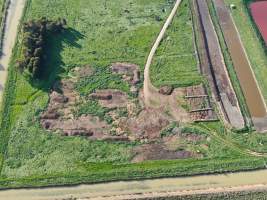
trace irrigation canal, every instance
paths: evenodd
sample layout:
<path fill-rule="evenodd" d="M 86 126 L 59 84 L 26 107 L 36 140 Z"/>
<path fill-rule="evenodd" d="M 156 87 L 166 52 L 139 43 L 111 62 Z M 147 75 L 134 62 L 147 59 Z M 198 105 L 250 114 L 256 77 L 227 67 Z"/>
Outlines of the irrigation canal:
<path fill-rule="evenodd" d="M 258 131 L 262 132 L 267 131 L 267 114 L 266 105 L 255 77 L 245 50 L 242 43 L 237 29 L 235 25 L 231 15 L 223 0 L 213 0 L 219 19 L 220 25 L 221 25 L 225 40 L 231 56 L 234 66 L 238 78 L 246 100 L 247 104 L 249 110 L 255 127 Z"/>

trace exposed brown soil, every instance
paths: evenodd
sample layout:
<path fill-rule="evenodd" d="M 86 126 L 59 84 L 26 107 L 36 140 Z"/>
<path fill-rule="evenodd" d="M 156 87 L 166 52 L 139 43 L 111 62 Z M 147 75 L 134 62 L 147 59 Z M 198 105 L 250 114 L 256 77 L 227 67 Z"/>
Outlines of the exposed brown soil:
<path fill-rule="evenodd" d="M 46 111 L 42 114 L 41 119 L 41 124 L 45 129 L 53 131 L 59 132 L 63 135 L 68 136 L 77 136 L 75 135 L 87 136 L 93 138 L 100 138 L 107 134 L 110 127 L 106 122 L 102 121 L 97 117 L 89 115 L 83 115 L 77 118 L 74 117 L 73 111 L 75 107 L 76 103 L 80 102 L 80 97 L 74 90 L 74 83 L 69 80 L 65 80 L 56 83 L 50 95 L 50 101 Z"/>
<path fill-rule="evenodd" d="M 173 150 L 173 151 L 168 149 L 162 144 L 147 144 L 140 146 L 133 151 L 137 154 L 132 161 L 133 162 L 141 162 L 147 160 L 162 160 L 179 159 L 183 159 L 187 158 L 194 157 L 194 153 L 191 152 L 186 150 Z"/>
<path fill-rule="evenodd" d="M 93 74 L 94 72 L 93 68 L 89 65 L 84 65 L 86 66 L 82 66 L 77 68 L 78 67 L 74 68 L 74 69 L 73 71 L 75 76 L 77 77 L 84 78 L 82 77 L 87 77 Z"/>
<path fill-rule="evenodd" d="M 174 89 L 172 86 L 163 86 L 159 89 L 159 93 L 165 95 L 171 95 Z"/>
<path fill-rule="evenodd" d="M 147 139 L 147 141 L 151 141 L 160 138 L 160 131 L 169 125 L 171 120 L 172 120 L 169 116 L 165 114 L 159 109 L 145 109 L 141 111 L 141 113 L 136 117 L 127 119 L 127 121 L 125 121 L 125 128 L 129 130 L 132 134 L 133 132 L 133 137 L 143 140 Z"/>
<path fill-rule="evenodd" d="M 186 97 L 190 110 L 189 110 L 192 121 L 213 121 L 218 120 L 216 113 L 214 110 L 209 97 L 205 88 L 203 85 L 199 85 L 197 86 L 188 87 L 184 90 L 186 90 Z"/>
<path fill-rule="evenodd" d="M 191 150 L 187 148 L 189 147 L 185 144 L 188 143 L 195 144 L 198 142 L 202 142 L 207 140 L 206 136 L 202 135 L 195 134 L 189 133 L 182 133 L 180 129 L 181 128 L 174 128 L 172 131 L 171 135 L 162 137 L 161 139 L 156 141 L 155 143 L 151 143 L 142 145 L 134 149 L 133 152 L 137 155 L 133 158 L 132 162 L 139 162 L 147 160 L 156 160 L 181 159 L 197 157 L 198 158 L 202 157 L 201 153 L 194 152 Z"/>
<path fill-rule="evenodd" d="M 99 90 L 89 96 L 94 100 L 98 100 L 101 106 L 109 108 L 111 108 L 126 107 L 129 102 L 128 101 L 128 95 L 125 93 L 121 91 L 117 90 L 108 89 L 106 90 Z"/>
<path fill-rule="evenodd" d="M 84 115 L 77 117 L 74 115 L 77 105 L 85 103 L 88 99 L 80 97 L 74 88 L 74 82 L 84 74 L 91 75 L 93 70 L 88 66 L 73 69 L 75 77 L 55 83 L 50 95 L 50 99 L 48 107 L 41 115 L 41 124 L 45 129 L 60 133 L 67 136 L 73 136 L 78 135 L 87 136 L 92 139 L 109 140 L 129 140 L 148 141 L 160 139 L 160 131 L 170 124 L 173 119 L 161 108 L 156 108 L 144 109 L 143 104 L 143 97 L 141 92 L 138 99 L 130 99 L 127 93 L 113 89 L 99 90 L 89 95 L 89 99 L 96 101 L 103 107 L 111 109 L 108 114 L 113 120 L 113 124 L 107 124 L 107 122 L 95 116 L 89 115 Z M 130 73 L 138 69 L 138 66 L 129 64 L 118 64 L 114 66 L 119 66 L 120 72 L 125 72 Z M 122 116 L 119 115 L 119 109 L 124 109 L 126 113 Z M 126 72 L 122 67 L 127 67 Z"/>
<path fill-rule="evenodd" d="M 79 96 L 74 87 L 75 81 L 85 74 L 89 76 L 94 72 L 88 65 L 83 68 L 75 68 L 73 71 L 74 77 L 67 80 L 65 79 L 54 84 L 54 86 L 50 94 L 50 100 L 47 109 L 41 114 L 41 124 L 43 128 L 65 136 L 86 136 L 88 139 L 110 141 L 138 141 L 145 144 L 132 149 L 135 156 L 133 162 L 148 160 L 169 159 L 179 159 L 200 156 L 189 150 L 177 149 L 179 146 L 179 140 L 184 140 L 188 142 L 192 142 L 202 139 L 192 134 L 191 138 L 185 138 L 181 137 L 179 128 L 174 129 L 171 137 L 162 137 L 161 132 L 173 122 L 177 120 L 172 113 L 177 114 L 180 120 L 181 114 L 179 111 L 179 102 L 185 101 L 182 97 L 186 95 L 185 89 L 175 89 L 171 95 L 161 95 L 160 98 L 155 100 L 155 105 L 159 99 L 163 102 L 168 102 L 167 106 L 159 104 L 154 107 L 145 107 L 143 93 L 141 89 L 138 98 L 130 98 L 127 93 L 117 90 L 112 89 L 98 90 L 85 98 Z M 108 124 L 104 119 L 88 114 L 77 117 L 75 111 L 79 105 L 87 102 L 89 100 L 97 101 L 100 106 L 110 109 L 107 115 L 111 117 L 113 121 L 112 124 Z M 138 66 L 129 64 L 117 64 L 120 70 L 115 73 L 125 73 L 127 76 L 137 69 Z M 124 66 L 128 70 L 123 70 Z"/>
<path fill-rule="evenodd" d="M 111 67 L 112 72 L 115 73 L 123 75 L 123 80 L 127 82 L 132 86 L 131 88 L 131 92 L 134 93 L 138 93 L 138 89 L 136 86 L 141 80 L 140 68 L 138 65 L 129 63 L 124 63 L 118 62 L 112 64 Z"/>

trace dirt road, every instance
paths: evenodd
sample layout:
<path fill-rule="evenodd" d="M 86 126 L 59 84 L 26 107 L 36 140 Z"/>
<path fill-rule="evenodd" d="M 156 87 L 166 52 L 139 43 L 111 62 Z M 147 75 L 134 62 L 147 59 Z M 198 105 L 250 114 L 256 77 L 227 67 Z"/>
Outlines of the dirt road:
<path fill-rule="evenodd" d="M 177 12 L 182 0 L 177 0 L 175 3 L 173 8 L 165 23 L 160 32 L 151 50 L 146 63 L 144 73 L 144 85 L 143 90 L 144 102 L 147 108 L 153 107 L 156 108 L 162 108 L 162 112 L 169 112 L 173 117 L 176 121 L 185 122 L 186 122 L 190 121 L 189 116 L 189 114 L 183 109 L 177 105 L 177 97 L 182 96 L 181 90 L 177 89 L 175 89 L 172 95 L 164 95 L 160 94 L 158 89 L 152 85 L 150 78 L 150 67 L 152 63 L 154 55 L 155 55 L 156 51 L 160 44 L 164 36 L 166 31 L 170 25 Z"/>
<path fill-rule="evenodd" d="M 24 7 L 26 0 L 11 0 L 11 3 L 8 9 L 8 11 L 6 19 L 6 27 L 4 31 L 3 47 L 2 51 L 2 55 L 0 58 L 0 64 L 1 68 L 0 73 L 0 102 L 1 104 L 5 81 L 6 83 L 8 65 L 12 54 L 12 50 L 15 44 L 17 33 L 18 26 L 23 13 Z"/>
<path fill-rule="evenodd" d="M 90 185 L 83 185 L 68 187 L 60 187 L 37 189 L 24 189 L 0 191 L 0 199 L 11 200 L 59 200 L 64 198 L 73 197 L 84 199 L 88 198 L 93 199 L 128 199 L 136 196 L 143 197 L 145 196 L 176 195 L 197 194 L 202 193 L 213 193 L 225 191 L 240 191 L 244 190 L 267 189 L 267 170 L 261 170 L 257 171 L 233 173 L 217 175 L 208 175 L 188 177 L 172 178 L 138 181 L 115 182 Z"/>
<path fill-rule="evenodd" d="M 177 0 L 170 14 L 160 32 L 151 50 L 146 63 L 144 73 L 144 95 L 145 103 L 146 105 L 150 105 L 151 96 L 153 98 L 157 97 L 158 91 L 152 84 L 150 78 L 150 67 L 152 63 L 154 55 L 155 55 L 156 51 L 160 44 L 164 36 L 167 29 L 171 23 L 176 13 L 181 2 L 181 0 Z"/>

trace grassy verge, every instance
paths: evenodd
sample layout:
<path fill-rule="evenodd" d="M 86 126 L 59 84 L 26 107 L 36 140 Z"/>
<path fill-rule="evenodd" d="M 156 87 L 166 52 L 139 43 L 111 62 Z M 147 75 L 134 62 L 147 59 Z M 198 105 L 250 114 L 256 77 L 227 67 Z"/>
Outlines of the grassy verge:
<path fill-rule="evenodd" d="M 0 12 L 0 21 L 2 24 L 3 16 L 5 13 L 6 8 L 7 6 L 6 7 L 8 0 L 0 0 L 0 9 L 1 7 Z"/>
<path fill-rule="evenodd" d="M 261 159 L 254 158 L 248 159 L 238 158 L 240 159 L 233 159 L 229 160 L 225 159 L 215 159 L 211 160 L 207 159 L 203 159 L 198 161 L 194 160 L 185 160 L 179 161 L 175 160 L 171 161 L 155 161 L 133 164 L 126 164 L 114 165 L 105 163 L 103 164 L 83 164 L 83 170 L 79 172 L 73 172 L 44 175 L 37 175 L 20 178 L 2 178 L 0 181 L 1 188 L 32 187 L 55 185 L 63 185 L 85 183 L 95 183 L 119 180 L 124 180 L 147 179 L 164 177 L 183 176 L 198 174 L 233 172 L 240 170 L 247 170 L 264 168 L 265 162 Z"/>

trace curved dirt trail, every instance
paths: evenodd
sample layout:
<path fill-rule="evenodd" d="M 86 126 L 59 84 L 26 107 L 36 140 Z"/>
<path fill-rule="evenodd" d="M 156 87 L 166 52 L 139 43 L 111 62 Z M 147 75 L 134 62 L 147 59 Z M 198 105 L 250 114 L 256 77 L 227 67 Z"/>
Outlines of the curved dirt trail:
<path fill-rule="evenodd" d="M 26 0 L 11 0 L 11 2 L 8 9 L 6 20 L 6 26 L 4 30 L 3 46 L 2 51 L 2 55 L 0 58 L 0 104 L 1 102 L 3 97 L 4 86 L 7 78 L 8 68 L 9 63 L 12 55 L 12 50 L 15 44 L 16 39 L 17 35 L 17 31 L 20 20 L 23 14 L 24 7 L 26 2 Z"/>
<path fill-rule="evenodd" d="M 150 102 L 152 97 L 154 99 L 158 97 L 160 98 L 160 94 L 159 94 L 157 89 L 152 85 L 150 78 L 150 67 L 152 63 L 152 61 L 158 47 L 159 47 L 160 43 L 162 40 L 167 29 L 171 23 L 176 13 L 181 2 L 181 0 L 177 0 L 170 14 L 160 32 L 151 50 L 146 63 L 144 73 L 144 97 L 146 106 L 149 106 L 151 102 Z"/>
<path fill-rule="evenodd" d="M 161 108 L 162 108 L 163 112 L 166 111 L 170 113 L 176 121 L 187 122 L 189 121 L 189 117 L 188 113 L 177 105 L 177 97 L 182 96 L 181 90 L 177 89 L 175 89 L 172 95 L 164 95 L 160 94 L 157 88 L 152 85 L 150 78 L 150 67 L 152 63 L 154 55 L 155 55 L 156 51 L 160 44 L 164 36 L 166 31 L 170 25 L 177 12 L 178 8 L 183 0 L 177 0 L 170 14 L 167 19 L 158 36 L 148 56 L 144 71 L 144 85 L 143 89 L 144 101 L 146 107 Z"/>

